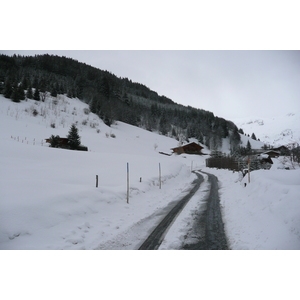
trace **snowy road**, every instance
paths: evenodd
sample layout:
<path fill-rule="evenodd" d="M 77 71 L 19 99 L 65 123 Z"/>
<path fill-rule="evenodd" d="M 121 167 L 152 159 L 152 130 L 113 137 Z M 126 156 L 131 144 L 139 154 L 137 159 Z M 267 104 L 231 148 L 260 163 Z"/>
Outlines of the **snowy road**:
<path fill-rule="evenodd" d="M 192 226 L 192 230 L 188 232 L 189 237 L 185 240 L 190 242 L 189 243 L 185 243 L 182 248 L 186 250 L 224 250 L 228 249 L 224 229 L 220 207 L 218 188 L 218 181 L 217 177 L 211 174 L 202 172 L 207 175 L 210 185 L 205 202 L 205 208 L 199 211 Z M 171 225 L 187 203 L 195 194 L 203 181 L 203 176 L 195 172 L 198 178 L 194 182 L 194 186 L 191 190 L 185 197 L 181 199 L 152 232 L 138 250 L 153 250 L 158 249 L 163 240 L 167 230 Z"/>
<path fill-rule="evenodd" d="M 182 249 L 189 250 L 228 250 L 226 235 L 225 237 L 224 225 L 222 219 L 218 189 L 218 178 L 210 173 L 201 172 L 208 175 L 208 180 L 210 183 L 210 188 L 206 201 L 204 210 L 200 210 L 193 225 L 193 230 L 189 233 L 190 237 L 188 238 L 189 242 L 184 245 Z"/>
<path fill-rule="evenodd" d="M 140 247 L 139 250 L 154 250 L 158 249 L 162 241 L 167 230 L 184 207 L 187 203 L 193 196 L 199 188 L 201 184 L 203 181 L 203 176 L 197 173 L 194 173 L 197 175 L 197 179 L 193 182 L 194 186 L 193 187 L 188 194 L 181 199 L 171 210 L 153 231 L 145 241 Z"/>

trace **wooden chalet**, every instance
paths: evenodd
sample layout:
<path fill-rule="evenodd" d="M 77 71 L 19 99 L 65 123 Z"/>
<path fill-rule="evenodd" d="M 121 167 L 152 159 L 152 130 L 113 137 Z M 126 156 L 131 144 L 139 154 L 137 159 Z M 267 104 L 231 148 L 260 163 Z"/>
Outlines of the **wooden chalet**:
<path fill-rule="evenodd" d="M 268 154 L 261 154 L 256 157 L 259 159 L 259 160 L 261 164 L 268 164 L 266 163 L 270 164 L 273 164 L 273 162 L 271 158 Z"/>
<path fill-rule="evenodd" d="M 173 149 L 173 153 L 180 154 L 184 153 L 188 154 L 192 154 L 203 155 L 202 151 L 203 147 L 198 144 L 194 142 L 187 144 L 183 146 L 180 146 L 175 148 L 171 148 L 172 151 Z"/>
<path fill-rule="evenodd" d="M 272 158 L 275 158 L 280 156 L 280 152 L 272 150 L 270 150 L 263 153 L 264 154 L 265 154 Z"/>
<path fill-rule="evenodd" d="M 69 147 L 68 138 L 63 138 L 59 137 L 58 142 L 58 147 L 60 148 L 64 148 L 68 149 Z M 50 138 L 46 139 L 47 144 L 48 143 L 51 143 Z"/>
<path fill-rule="evenodd" d="M 281 155 L 289 155 L 290 151 L 289 151 L 288 147 L 284 146 L 280 146 L 280 147 L 273 148 L 272 150 L 279 152 Z"/>
<path fill-rule="evenodd" d="M 67 138 L 63 138 L 59 137 L 58 141 L 57 148 L 70 149 L 69 143 L 69 139 Z M 88 147 L 87 147 L 83 145 L 79 145 L 76 150 L 83 151 L 88 151 Z M 51 143 L 51 142 L 50 138 L 44 140 L 46 140 L 46 143 Z"/>

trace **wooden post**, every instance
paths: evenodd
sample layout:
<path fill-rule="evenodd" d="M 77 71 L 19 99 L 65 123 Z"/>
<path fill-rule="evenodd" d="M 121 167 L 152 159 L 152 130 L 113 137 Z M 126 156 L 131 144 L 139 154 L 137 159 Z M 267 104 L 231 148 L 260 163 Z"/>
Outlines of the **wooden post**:
<path fill-rule="evenodd" d="M 191 161 L 191 173 L 193 170 L 193 161 Z"/>
<path fill-rule="evenodd" d="M 127 163 L 127 203 L 129 203 L 129 163 Z"/>
<path fill-rule="evenodd" d="M 98 175 L 96 175 L 96 188 L 98 188 Z"/>
<path fill-rule="evenodd" d="M 250 156 L 248 159 L 248 183 L 250 183 Z"/>
<path fill-rule="evenodd" d="M 161 166 L 159 162 L 159 187 L 161 190 Z"/>

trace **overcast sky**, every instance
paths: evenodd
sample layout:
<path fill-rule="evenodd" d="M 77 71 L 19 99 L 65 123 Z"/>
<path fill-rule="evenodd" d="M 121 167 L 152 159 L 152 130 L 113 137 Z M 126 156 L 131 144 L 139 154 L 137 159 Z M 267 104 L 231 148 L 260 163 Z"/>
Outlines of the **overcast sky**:
<path fill-rule="evenodd" d="M 45 53 L 60 55 L 73 58 L 103 70 L 109 71 L 119 77 L 126 77 L 132 81 L 142 83 L 159 94 L 167 97 L 178 103 L 212 111 L 215 115 L 228 119 L 235 119 L 241 117 L 266 117 L 285 114 L 295 111 L 300 111 L 300 51 L 198 51 L 160 50 L 154 51 L 140 50 L 114 50 L 110 51 L 98 50 L 85 51 L 77 50 L 70 51 L 0 51 L 0 52 L 11 56 L 15 53 L 23 55 L 31 55 Z"/>

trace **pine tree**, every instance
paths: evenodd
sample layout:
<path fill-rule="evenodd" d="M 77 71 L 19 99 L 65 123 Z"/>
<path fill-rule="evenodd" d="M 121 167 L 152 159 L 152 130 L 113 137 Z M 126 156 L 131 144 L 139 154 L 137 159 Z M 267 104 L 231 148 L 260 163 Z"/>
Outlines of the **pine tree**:
<path fill-rule="evenodd" d="M 9 79 L 7 79 L 4 86 L 3 93 L 4 97 L 6 98 L 10 98 L 13 91 L 12 85 Z"/>
<path fill-rule="evenodd" d="M 57 97 L 57 92 L 56 85 L 53 84 L 51 88 L 51 96 L 53 97 Z"/>
<path fill-rule="evenodd" d="M 33 99 L 33 93 L 32 88 L 33 87 L 29 86 L 26 93 L 26 97 L 29 99 Z"/>
<path fill-rule="evenodd" d="M 25 93 L 22 85 L 20 84 L 17 89 L 17 92 L 19 100 L 25 100 Z"/>
<path fill-rule="evenodd" d="M 255 140 L 256 140 L 256 137 L 254 133 L 252 133 L 251 138 Z"/>
<path fill-rule="evenodd" d="M 39 101 L 40 101 L 40 93 L 38 88 L 36 88 L 34 94 L 33 95 L 33 99 Z"/>
<path fill-rule="evenodd" d="M 79 146 L 81 142 L 80 139 L 80 135 L 79 137 L 77 126 L 76 128 L 75 124 L 72 124 L 67 137 L 68 139 L 68 143 L 70 147 L 70 149 L 74 150 L 78 149 Z"/>
<path fill-rule="evenodd" d="M 249 139 L 246 146 L 247 153 L 250 154 L 252 149 L 251 145 L 249 141 Z"/>
<path fill-rule="evenodd" d="M 20 98 L 19 94 L 18 87 L 17 83 L 15 82 L 13 86 L 13 90 L 10 97 L 11 98 L 13 102 L 20 102 Z"/>

